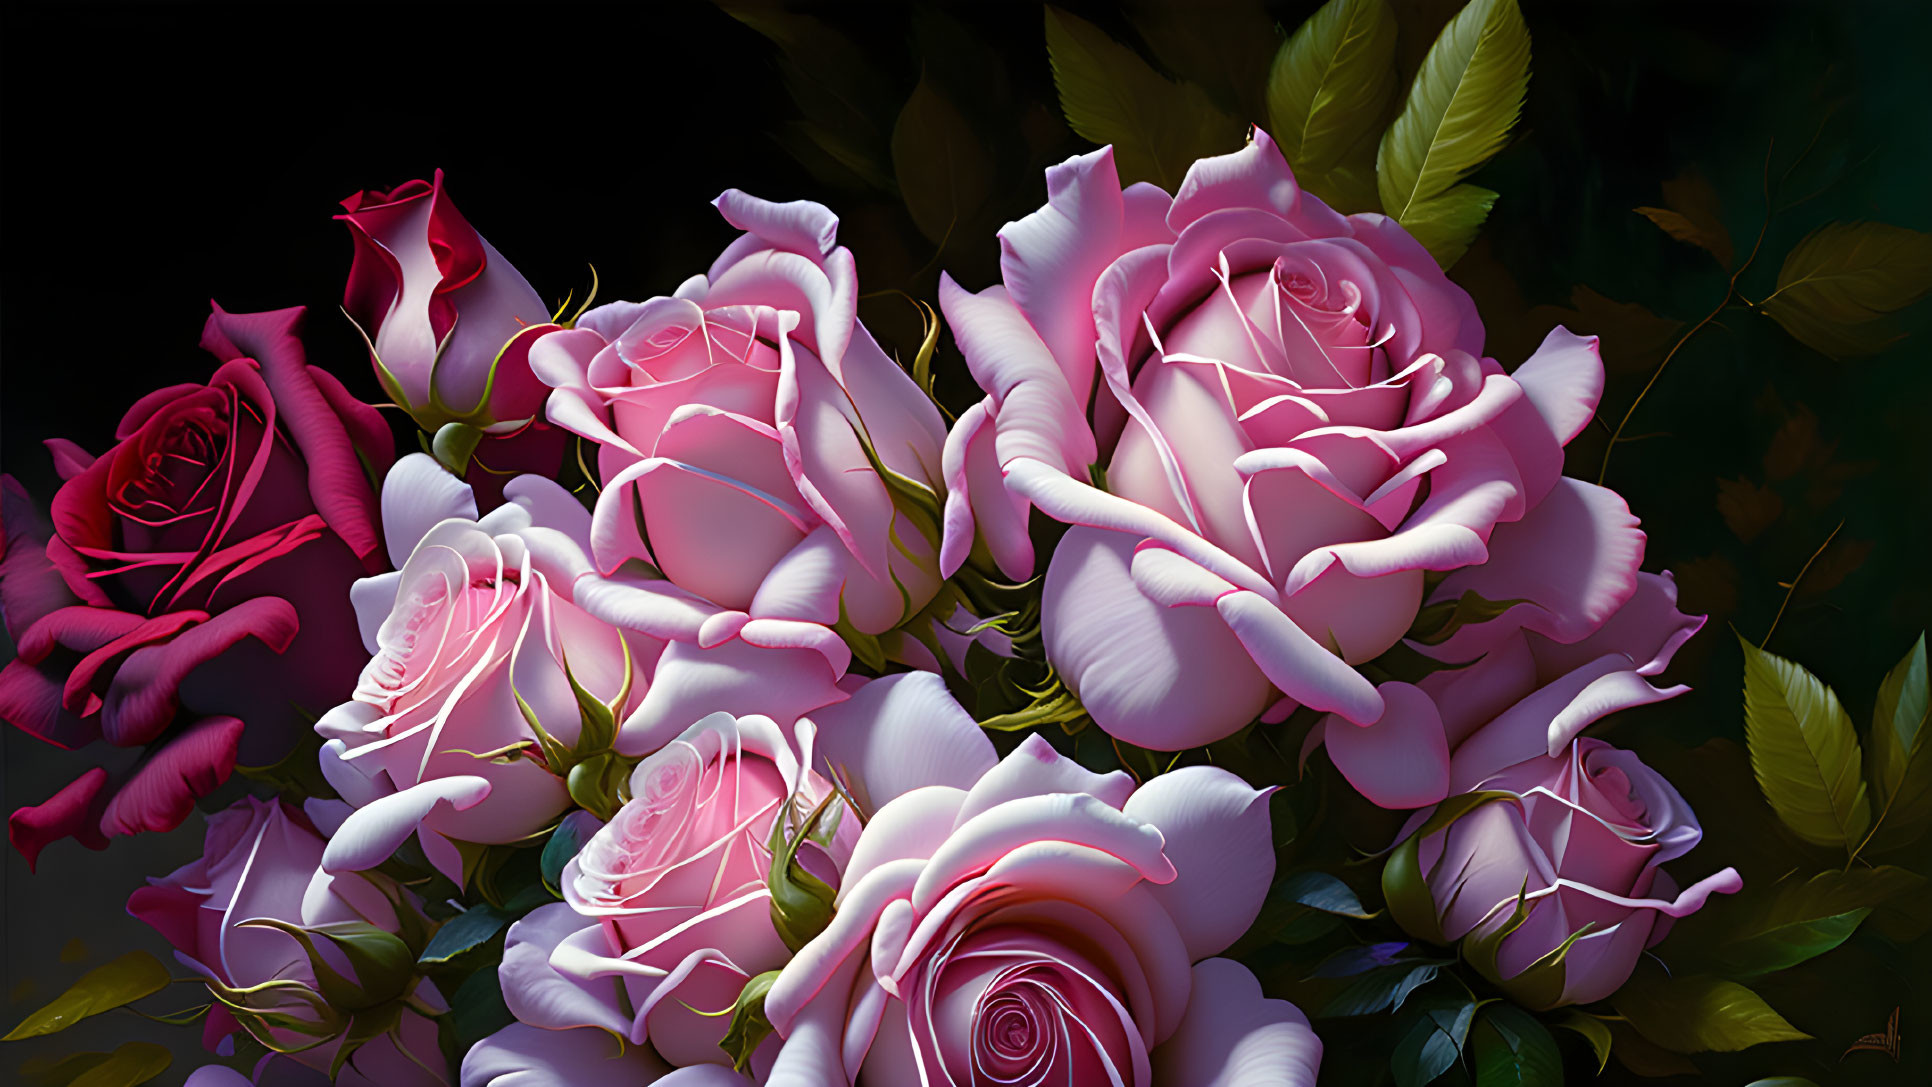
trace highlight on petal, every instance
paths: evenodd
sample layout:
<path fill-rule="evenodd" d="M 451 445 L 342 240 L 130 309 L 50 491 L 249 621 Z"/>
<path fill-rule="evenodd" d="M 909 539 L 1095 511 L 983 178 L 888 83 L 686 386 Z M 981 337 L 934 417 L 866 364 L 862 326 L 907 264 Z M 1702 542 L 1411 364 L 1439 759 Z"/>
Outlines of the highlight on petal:
<path fill-rule="evenodd" d="M 488 796 L 492 786 L 486 778 L 469 775 L 460 775 L 430 780 L 374 800 L 349 817 L 329 843 L 322 862 L 322 870 L 334 873 L 365 870 L 382 864 L 439 805 L 447 804 L 456 811 L 468 810 Z"/>
<path fill-rule="evenodd" d="M 1150 888 L 1175 921 L 1192 958 L 1201 959 L 1226 949 L 1253 923 L 1263 904 L 1276 867 L 1268 800 L 1272 789 L 1256 790 L 1227 770 L 1208 766 L 1191 766 L 1155 776 L 1135 791 L 1124 806 L 1125 813 L 1155 826 L 1165 839 L 1164 852 L 1180 874 L 1174 882 Z"/>
<path fill-rule="evenodd" d="M 1246 968 L 1228 959 L 1208 959 L 1194 965 L 1187 1012 L 1173 1035 L 1153 1053 L 1156 1083 L 1187 1084 L 1191 1087 L 1315 1087 L 1323 1045 L 1310 1027 L 1306 1016 L 1286 1001 L 1264 998 L 1259 985 Z"/>
<path fill-rule="evenodd" d="M 1367 725 L 1357 725 L 1337 717 L 1329 717 L 1321 730 L 1331 759 L 1358 792 L 1380 807 L 1392 809 L 1420 808 L 1441 801 L 1449 791 L 1451 761 L 1448 740 L 1434 700 L 1414 685 L 1389 681 L 1378 688 L 1386 704 L 1382 716 Z"/>

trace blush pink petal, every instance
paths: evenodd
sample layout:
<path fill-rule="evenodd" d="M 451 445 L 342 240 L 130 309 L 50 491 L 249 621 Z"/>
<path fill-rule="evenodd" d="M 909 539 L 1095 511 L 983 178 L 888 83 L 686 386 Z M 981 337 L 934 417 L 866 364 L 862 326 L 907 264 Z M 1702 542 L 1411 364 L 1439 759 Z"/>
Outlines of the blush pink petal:
<path fill-rule="evenodd" d="M 491 792 L 491 782 L 480 776 L 460 775 L 429 780 L 374 800 L 351 815 L 331 841 L 321 863 L 325 872 L 361 871 L 381 865 L 442 804 L 460 812 L 481 803 Z M 444 873 L 459 879 L 461 873 Z"/>
<path fill-rule="evenodd" d="M 1274 874 L 1275 860 L 1267 798 L 1272 790 L 1256 790 L 1231 773 L 1216 767 L 1192 766 L 1156 776 L 1134 792 L 1122 808 L 1125 814 L 1155 826 L 1164 838 L 1164 852 L 1179 874 L 1173 882 L 1148 888 L 1176 922 L 1191 958 L 1200 959 L 1224 950 L 1243 934 L 1258 916 Z"/>
<path fill-rule="evenodd" d="M 475 522 L 479 514 L 471 489 L 428 454 L 416 453 L 400 458 L 383 480 L 381 503 L 386 545 L 392 565 L 399 570 L 404 566 L 418 543 L 439 522 L 453 517 Z"/>
<path fill-rule="evenodd" d="M 656 750 L 707 715 L 720 711 L 737 716 L 759 714 L 788 722 L 827 705 L 844 701 L 847 695 L 835 685 L 836 674 L 819 652 L 805 648 L 762 648 L 739 638 L 707 649 L 681 640 L 667 645 L 647 691 L 634 712 L 621 724 L 615 748 L 622 754 L 643 755 Z"/>
<path fill-rule="evenodd" d="M 565 975 L 550 964 L 556 949 L 574 935 L 586 932 L 602 940 L 595 921 L 580 916 L 566 903 L 552 903 L 536 909 L 510 926 L 498 975 L 507 1006 L 520 1022 L 556 1031 L 580 1026 L 601 1028 L 597 1035 L 615 1046 L 616 1038 L 630 1038 L 634 1023 L 618 1009 L 618 982 L 610 978 L 590 979 Z"/>
<path fill-rule="evenodd" d="M 1037 733 L 1028 734 L 1014 751 L 982 773 L 967 786 L 968 793 L 952 823 L 956 830 L 973 818 L 1011 801 L 1057 794 L 1085 794 L 1110 807 L 1121 809 L 1134 791 L 1134 779 L 1123 770 L 1100 774 L 1088 770 L 1072 759 L 1062 756 Z"/>
<path fill-rule="evenodd" d="M 1125 207 L 1111 146 L 1073 157 L 1046 170 L 1047 205 L 1000 230 L 1002 277 L 1014 303 L 1036 331 L 1065 378 L 1066 385 L 1082 397 L 1091 384 L 1094 361 L 1094 320 L 1091 304 L 1094 285 L 1105 267 L 1122 253 Z"/>
<path fill-rule="evenodd" d="M 1001 572 L 1016 582 L 1032 577 L 1035 559 L 1027 524 L 1028 502 L 1006 488 L 996 453 L 997 431 L 994 402 L 989 396 L 966 410 L 948 434 L 942 457 L 946 491 L 939 573 L 950 578 L 964 564 L 974 544 L 976 529 Z"/>
<path fill-rule="evenodd" d="M 1072 386 L 1039 333 L 1003 287 L 997 285 L 977 294 L 969 293 L 943 273 L 940 283 L 941 305 L 958 346 L 977 382 L 989 393 L 999 420 L 996 442 L 997 458 L 1002 464 L 1025 455 L 1070 472 L 1082 470 L 1098 455 L 1083 413 L 1086 385 Z"/>
<path fill-rule="evenodd" d="M 1499 633 L 1518 625 L 1559 642 L 1578 642 L 1607 621 L 1634 594 L 1646 538 L 1621 496 L 1607 489 L 1567 478 L 1558 481 L 1547 497 L 1520 521 L 1498 527 L 1489 542 L 1489 562 L 1452 573 L 1436 590 L 1434 599 L 1454 599 L 1471 590 L 1493 601 L 1525 600 L 1498 619 L 1464 628 L 1433 651 L 1451 659 L 1469 659 Z"/>
<path fill-rule="evenodd" d="M 663 1076 L 670 1070 L 647 1047 L 626 1045 L 596 1029 L 548 1030 L 516 1022 L 475 1043 L 462 1059 L 460 1087 L 568 1087 L 575 1084 L 596 1084 L 608 1087 L 640 1087 L 665 1083 Z"/>
<path fill-rule="evenodd" d="M 1100 726 L 1121 740 L 1157 750 L 1174 750 L 1226 736 L 1252 720 L 1271 699 L 1270 683 L 1222 616 L 1207 607 L 1164 607 L 1143 593 L 1132 572 L 1137 537 L 1077 526 L 1066 533 L 1056 548 L 1045 578 L 1042 620 L 1048 656 Z"/>
<path fill-rule="evenodd" d="M 876 811 L 890 801 L 916 789 L 937 784 L 969 790 L 995 767 L 998 758 L 990 740 L 952 696 L 939 676 L 929 672 L 912 672 L 869 680 L 845 701 L 809 713 L 817 728 L 815 761 L 833 781 L 850 783 L 865 794 L 858 798 L 867 811 Z"/>
<path fill-rule="evenodd" d="M 1330 717 L 1323 728 L 1326 747 L 1337 768 L 1362 795 L 1380 807 L 1392 809 L 1418 808 L 1439 802 L 1449 793 L 1451 760 L 1447 738 L 1433 698 L 1408 683 L 1388 682 L 1378 688 L 1387 705 L 1381 717 L 1365 726 Z"/>
<path fill-rule="evenodd" d="M 1315 1087 L 1323 1048 L 1304 1014 L 1286 1001 L 1264 998 L 1259 985 L 1245 967 L 1228 959 L 1207 959 L 1194 965 L 1186 1014 L 1173 1035 L 1152 1054 L 1157 1084 L 1186 1084 L 1190 1087 Z"/>

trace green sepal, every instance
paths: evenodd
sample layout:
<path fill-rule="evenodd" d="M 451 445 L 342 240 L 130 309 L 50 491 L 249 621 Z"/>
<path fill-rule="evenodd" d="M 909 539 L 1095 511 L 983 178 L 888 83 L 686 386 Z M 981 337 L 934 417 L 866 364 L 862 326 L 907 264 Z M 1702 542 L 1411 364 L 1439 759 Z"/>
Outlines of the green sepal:
<path fill-rule="evenodd" d="M 745 1072 L 757 1047 L 775 1030 L 764 1011 L 765 1000 L 770 989 L 780 974 L 780 970 L 770 970 L 750 978 L 729 1010 L 730 1021 L 719 1043 L 721 1049 L 730 1056 L 735 1070 Z"/>
<path fill-rule="evenodd" d="M 415 978 L 415 956 L 401 938 L 364 921 L 346 921 L 306 927 L 271 918 L 254 918 L 239 923 L 244 927 L 270 928 L 295 938 L 306 953 L 320 990 L 331 1006 L 340 1011 L 357 1013 L 398 999 L 410 989 Z M 333 969 L 319 952 L 313 940 L 314 935 L 327 939 L 345 956 L 356 978 L 352 981 Z"/>
<path fill-rule="evenodd" d="M 1501 616 L 1514 606 L 1530 602 L 1522 599 L 1491 601 L 1472 590 L 1451 601 L 1443 601 L 1425 606 L 1419 610 L 1406 638 L 1424 645 L 1439 646 L 1466 625 L 1491 621 Z"/>
<path fill-rule="evenodd" d="M 436 430 L 431 441 L 431 451 L 435 459 L 446 469 L 459 478 L 463 477 L 467 471 L 471 457 L 485 435 L 482 430 L 463 422 L 447 422 Z"/>
<path fill-rule="evenodd" d="M 787 821 L 782 814 L 775 819 L 769 845 L 772 856 L 768 879 L 772 922 L 790 951 L 797 952 L 828 926 L 834 914 L 835 890 L 805 869 L 796 858 L 798 847 L 811 837 L 833 801 L 839 798 L 838 792 L 829 792 L 805 818 L 795 834 L 787 834 Z"/>

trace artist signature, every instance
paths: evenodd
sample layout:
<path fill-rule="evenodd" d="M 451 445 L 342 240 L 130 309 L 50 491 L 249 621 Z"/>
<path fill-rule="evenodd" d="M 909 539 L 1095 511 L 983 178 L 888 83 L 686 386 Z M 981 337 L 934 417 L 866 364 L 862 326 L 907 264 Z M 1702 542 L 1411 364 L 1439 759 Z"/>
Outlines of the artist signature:
<path fill-rule="evenodd" d="M 1883 1032 L 1864 1035 L 1851 1045 L 1841 1057 L 1841 1061 L 1856 1051 L 1867 1050 L 1885 1053 L 1896 1063 L 1900 1058 L 1900 1046 L 1901 1038 L 1899 1030 L 1900 1009 L 1895 1007 Z"/>

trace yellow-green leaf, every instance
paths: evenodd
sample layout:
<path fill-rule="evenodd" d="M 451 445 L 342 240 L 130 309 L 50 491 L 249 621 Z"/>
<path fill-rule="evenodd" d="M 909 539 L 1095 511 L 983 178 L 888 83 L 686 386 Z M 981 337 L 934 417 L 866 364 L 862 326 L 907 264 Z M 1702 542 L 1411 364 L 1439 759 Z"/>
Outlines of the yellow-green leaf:
<path fill-rule="evenodd" d="M 1664 977 L 1660 971 L 1648 971 L 1631 980 L 1611 998 L 1612 1006 L 1647 1040 L 1678 1053 L 1712 1051 L 1729 1052 L 1768 1042 L 1803 1040 L 1811 1037 L 1793 1027 L 1754 992 L 1740 984 L 1706 976 Z"/>
<path fill-rule="evenodd" d="M 1784 824 L 1808 843 L 1854 850 L 1863 840 L 1872 818 L 1868 793 L 1860 772 L 1860 747 L 1849 717 L 1833 691 L 1801 666 L 1740 640 L 1745 657 L 1744 686 L 1746 736 L 1753 772 L 1766 799 Z"/>
<path fill-rule="evenodd" d="M 1435 258 L 1442 268 L 1450 268 L 1459 260 L 1473 242 L 1497 197 L 1496 192 L 1471 184 L 1460 184 L 1436 197 L 1411 205 L 1408 217 L 1402 224 Z"/>
<path fill-rule="evenodd" d="M 1377 182 L 1383 210 L 1417 235 L 1446 268 L 1457 239 L 1465 249 L 1495 198 L 1483 189 L 1455 195 L 1461 181 L 1501 149 L 1518 116 L 1529 78 L 1530 38 L 1515 0 L 1473 0 L 1446 26 L 1426 56 L 1399 115 L 1382 138 L 1377 159 Z M 1433 244 L 1415 227 L 1424 221 Z"/>
<path fill-rule="evenodd" d="M 1 1040 L 11 1041 L 58 1032 L 87 1017 L 119 1007 L 158 991 L 171 981 L 166 966 L 146 951 L 133 951 L 90 971 L 59 997 L 27 1017 Z"/>
<path fill-rule="evenodd" d="M 1086 21 L 1048 6 L 1045 10 L 1046 41 L 1062 108 L 1073 131 L 1096 144 L 1112 144 L 1121 182 L 1151 181 L 1173 192 L 1196 159 L 1231 152 L 1241 147 L 1244 124 L 1218 109 L 1200 88 L 1190 83 L 1169 81 L 1138 55 Z"/>
<path fill-rule="evenodd" d="M 120 1046 L 104 1060 L 88 1069 L 69 1082 L 68 1087 L 135 1087 L 152 1079 L 168 1069 L 173 1058 L 165 1046 L 144 1042 L 129 1042 Z"/>
<path fill-rule="evenodd" d="M 953 104 L 923 75 L 897 118 L 891 137 L 892 160 L 901 196 L 916 226 L 927 239 L 943 248 L 964 221 L 982 208 L 992 188 L 987 156 L 968 123 Z"/>
<path fill-rule="evenodd" d="M 1600 1074 L 1607 1065 L 1613 1046 L 1613 1037 L 1610 1029 L 1602 1020 L 1588 1014 L 1572 1010 L 1567 1016 L 1555 1024 L 1579 1034 L 1588 1042 L 1598 1060 Z"/>
<path fill-rule="evenodd" d="M 1877 693 L 1868 756 L 1875 803 L 1882 814 L 1873 844 L 1877 850 L 1911 843 L 1932 823 L 1932 758 L 1926 757 L 1926 728 L 1928 712 L 1932 710 L 1932 690 L 1928 690 L 1928 664 L 1924 634 L 1886 676 Z"/>
<path fill-rule="evenodd" d="M 1835 359 L 1879 352 L 1900 336 L 1888 317 L 1932 291 L 1932 235 L 1882 222 L 1830 223 L 1811 233 L 1789 252 L 1781 268 L 1776 289 L 1758 307 L 1801 342 Z"/>
<path fill-rule="evenodd" d="M 1330 182 L 1329 174 L 1346 168 L 1364 177 L 1372 171 L 1377 141 L 1396 91 L 1396 22 L 1386 0 L 1329 0 L 1277 50 L 1268 80 L 1267 101 L 1270 130 L 1303 186 L 1333 204 L 1341 186 Z"/>

